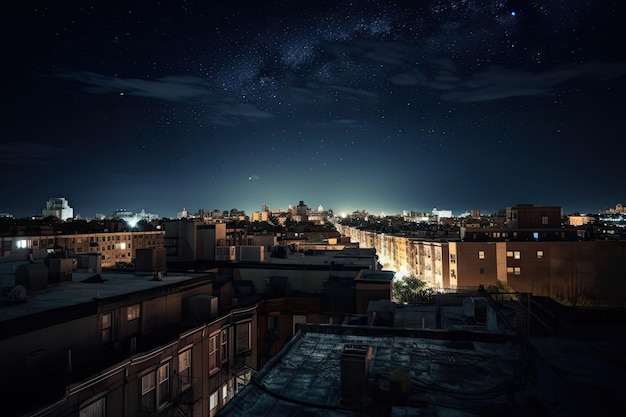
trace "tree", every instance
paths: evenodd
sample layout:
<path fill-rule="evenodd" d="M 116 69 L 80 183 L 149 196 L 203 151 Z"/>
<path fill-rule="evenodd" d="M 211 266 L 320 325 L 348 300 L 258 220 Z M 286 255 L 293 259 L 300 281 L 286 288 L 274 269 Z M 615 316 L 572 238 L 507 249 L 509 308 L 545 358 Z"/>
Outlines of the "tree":
<path fill-rule="evenodd" d="M 393 297 L 400 302 L 413 303 L 433 303 L 435 294 L 434 290 L 431 288 L 426 288 L 426 282 L 414 277 L 405 277 L 400 279 L 394 280 L 392 285 Z"/>

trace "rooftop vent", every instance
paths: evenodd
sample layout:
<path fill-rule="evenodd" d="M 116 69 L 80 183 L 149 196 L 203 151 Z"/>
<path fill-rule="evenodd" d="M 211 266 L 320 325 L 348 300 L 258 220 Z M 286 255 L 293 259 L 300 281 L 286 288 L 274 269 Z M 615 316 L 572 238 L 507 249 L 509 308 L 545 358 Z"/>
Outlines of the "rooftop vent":
<path fill-rule="evenodd" d="M 367 385 L 369 373 L 369 364 L 371 357 L 372 348 L 366 345 L 354 344 L 346 344 L 343 349 L 340 359 L 341 369 L 341 400 L 344 405 L 351 406 L 363 404 L 367 398 Z"/>

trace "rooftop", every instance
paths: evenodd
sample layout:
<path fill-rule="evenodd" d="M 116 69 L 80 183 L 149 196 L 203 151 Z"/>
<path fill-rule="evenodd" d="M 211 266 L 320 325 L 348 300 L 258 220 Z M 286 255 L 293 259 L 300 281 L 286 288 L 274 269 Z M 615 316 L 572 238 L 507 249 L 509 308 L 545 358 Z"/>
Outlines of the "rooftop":
<path fill-rule="evenodd" d="M 23 298 L 11 300 L 7 295 L 8 291 L 15 287 L 16 271 L 19 266 L 29 264 L 29 262 L 12 262 L 10 263 L 0 263 L 0 276 L 3 294 L 0 300 L 0 326 L 5 322 L 30 316 L 35 316 L 53 310 L 75 306 L 113 297 L 126 295 L 146 290 L 163 288 L 206 278 L 207 273 L 168 273 L 157 280 L 151 275 L 142 275 L 131 272 L 106 272 L 98 273 L 90 272 L 85 268 L 74 270 L 71 274 L 71 280 L 45 284 L 45 288 L 33 291 L 28 289 Z M 4 332 L 0 338 L 9 337 Z"/>
<path fill-rule="evenodd" d="M 559 318 L 558 332 L 552 335 L 526 338 L 502 324 L 507 315 L 498 315 L 493 326 L 478 318 L 475 313 L 482 312 L 482 304 L 474 304 L 474 317 L 469 313 L 467 301 L 458 307 L 448 296 L 434 312 L 431 306 L 397 305 L 394 312 L 394 327 L 302 324 L 298 333 L 283 350 L 252 378 L 252 382 L 219 413 L 218 417 L 271 415 L 290 416 L 451 416 L 460 417 L 491 416 L 587 416 L 618 409 L 626 392 L 623 376 L 626 366 L 622 353 L 626 348 L 625 312 L 607 309 L 587 311 L 565 307 L 556 313 Z M 346 397 L 343 356 L 346 346 L 357 346 L 372 350 L 370 360 L 365 359 L 359 368 L 368 370 L 361 381 L 352 375 L 349 383 L 352 390 L 362 388 L 363 394 L 358 401 Z M 387 305 L 374 305 L 373 310 L 383 311 Z M 437 326 L 437 314 L 442 318 Z M 466 295 L 458 300 L 469 300 Z"/>
<path fill-rule="evenodd" d="M 493 415 L 510 412 L 511 391 L 528 389 L 530 382 L 523 372 L 523 352 L 520 346 L 506 336 L 498 335 L 486 340 L 474 338 L 468 333 L 460 337 L 444 332 L 432 332 L 330 325 L 305 325 L 284 350 L 256 375 L 248 386 L 220 412 L 219 416 L 243 416 L 276 415 L 285 416 L 308 415 L 340 416 L 349 415 L 400 415 L 457 416 Z M 360 403 L 346 402 L 342 395 L 342 356 L 345 347 L 351 345 L 371 347 L 371 359 L 368 364 L 367 395 Z M 404 375 L 404 383 L 411 389 L 404 391 L 395 378 Z"/>

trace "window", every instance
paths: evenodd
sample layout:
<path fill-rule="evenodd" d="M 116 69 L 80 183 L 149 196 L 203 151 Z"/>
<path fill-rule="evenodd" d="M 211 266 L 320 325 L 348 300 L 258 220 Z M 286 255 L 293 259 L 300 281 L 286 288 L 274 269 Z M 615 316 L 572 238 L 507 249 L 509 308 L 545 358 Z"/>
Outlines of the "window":
<path fill-rule="evenodd" d="M 178 359 L 178 374 L 181 388 L 191 383 L 191 348 L 190 348 L 183 351 L 179 352 Z"/>
<path fill-rule="evenodd" d="M 112 340 L 112 313 L 108 312 L 103 314 L 101 318 L 102 336 L 102 344 L 109 344 Z"/>
<path fill-rule="evenodd" d="M 521 259 L 521 252 L 519 251 L 514 251 L 514 259 Z"/>
<path fill-rule="evenodd" d="M 32 246 L 32 240 L 30 239 L 21 239 L 16 241 L 16 249 L 22 249 L 31 248 Z"/>
<path fill-rule="evenodd" d="M 170 385 L 169 372 L 170 368 L 169 363 L 165 363 L 160 366 L 158 370 L 158 382 L 159 406 L 169 401 L 170 389 Z"/>
<path fill-rule="evenodd" d="M 222 393 L 222 405 L 225 405 L 228 401 L 228 384 L 224 384 L 221 389 Z"/>
<path fill-rule="evenodd" d="M 457 256 L 455 255 L 457 254 L 450 254 L 450 262 L 452 263 L 456 263 Z"/>
<path fill-rule="evenodd" d="M 128 306 L 127 309 L 127 321 L 129 321 L 137 319 L 140 317 L 140 304 L 134 304 L 136 305 Z"/>
<path fill-rule="evenodd" d="M 216 414 L 218 403 L 218 391 L 215 391 L 210 395 L 209 400 L 209 406 L 210 416 L 214 416 Z"/>
<path fill-rule="evenodd" d="M 221 333 L 221 358 L 222 362 L 226 361 L 229 359 L 228 350 L 228 330 L 222 330 Z"/>
<path fill-rule="evenodd" d="M 543 257 L 543 252 L 542 250 L 538 250 L 537 253 L 537 259 L 542 259 Z"/>
<path fill-rule="evenodd" d="M 478 251 L 478 258 L 481 259 L 485 259 L 485 252 L 483 250 L 479 250 L 481 251 Z"/>
<path fill-rule="evenodd" d="M 507 267 L 507 274 L 513 274 L 514 270 L 514 268 L 512 267 Z"/>
<path fill-rule="evenodd" d="M 236 345 L 236 351 L 237 353 L 249 351 L 251 348 L 251 322 L 246 322 L 244 323 L 240 323 L 236 325 L 236 332 L 237 336 Z"/>
<path fill-rule="evenodd" d="M 521 275 L 521 267 L 514 267 L 514 275 Z"/>
<path fill-rule="evenodd" d="M 481 267 L 480 270 L 480 274 L 483 275 L 485 274 L 485 270 L 484 267 Z"/>
<path fill-rule="evenodd" d="M 106 396 L 102 396 L 94 401 L 91 401 L 86 405 L 81 406 L 79 412 L 79 417 L 106 417 Z"/>
<path fill-rule="evenodd" d="M 209 337 L 209 372 L 219 368 L 218 362 L 219 354 L 219 333 Z"/>
<path fill-rule="evenodd" d="M 506 254 L 507 257 L 513 257 L 513 251 L 507 251 Z"/>
<path fill-rule="evenodd" d="M 547 225 L 549 224 L 549 220 L 548 216 L 542 216 L 542 225 Z"/>
<path fill-rule="evenodd" d="M 155 406 L 156 397 L 155 374 L 154 372 L 150 372 L 150 373 L 143 375 L 141 381 L 142 389 L 141 393 L 142 397 L 142 408 L 147 409 L 153 410 Z"/>
<path fill-rule="evenodd" d="M 157 405 L 160 407 L 169 401 L 170 397 L 170 363 L 162 363 L 157 369 L 142 376 L 141 379 L 141 404 L 143 409 L 152 410 L 157 410 Z"/>

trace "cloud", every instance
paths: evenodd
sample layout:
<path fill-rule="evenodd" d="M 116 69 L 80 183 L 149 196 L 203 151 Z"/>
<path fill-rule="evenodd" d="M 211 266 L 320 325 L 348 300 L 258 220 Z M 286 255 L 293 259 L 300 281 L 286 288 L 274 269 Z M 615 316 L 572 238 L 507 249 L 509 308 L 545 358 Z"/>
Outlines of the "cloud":
<path fill-rule="evenodd" d="M 457 90 L 442 94 L 442 99 L 461 102 L 475 102 L 497 100 L 515 97 L 541 96 L 554 94 L 558 86 L 575 79 L 587 79 L 593 81 L 605 81 L 626 75 L 626 64 L 589 63 L 580 65 L 566 65 L 557 67 L 547 71 L 537 73 L 528 71 L 506 69 L 502 67 L 494 66 L 483 72 L 475 74 L 471 77 L 459 82 L 450 82 Z"/>
<path fill-rule="evenodd" d="M 433 61 L 430 62 L 441 67 L 433 69 L 434 75 L 428 75 L 415 69 L 394 75 L 389 79 L 392 83 L 401 86 L 419 86 L 441 91 L 441 97 L 445 100 L 459 102 L 475 102 L 499 100 L 516 97 L 544 96 L 554 94 L 560 85 L 577 79 L 589 82 L 602 82 L 625 76 L 626 72 L 626 64 L 602 63 L 598 62 L 575 65 L 562 65 L 543 72 L 535 72 L 517 69 L 509 69 L 499 66 L 492 66 L 485 70 L 463 78 L 455 73 L 455 68 L 453 64 L 447 61 Z"/>
<path fill-rule="evenodd" d="M 0 143 L 0 165 L 5 166 L 20 166 L 38 164 L 49 164 L 54 163 L 55 157 L 64 152 L 64 149 L 57 147 L 45 144 L 26 142 L 9 142 L 5 143 Z"/>
<path fill-rule="evenodd" d="M 96 94 L 120 94 L 153 98 L 174 101 L 183 101 L 194 99 L 211 97 L 215 95 L 213 85 L 200 77 L 184 76 L 170 76 L 152 79 L 124 78 L 104 75 L 86 71 L 61 72 L 54 75 L 59 78 L 75 81 L 85 85 L 85 91 Z"/>
<path fill-rule="evenodd" d="M 56 77 L 81 83 L 85 85 L 85 91 L 94 94 L 116 94 L 130 96 L 145 97 L 167 101 L 201 103 L 209 109 L 208 120 L 216 124 L 225 125 L 233 125 L 237 122 L 271 118 L 272 114 L 262 111 L 252 104 L 242 102 L 217 91 L 216 87 L 211 83 L 199 77 L 189 76 L 169 76 L 151 79 L 124 78 L 104 75 L 91 72 L 82 71 L 78 72 L 65 72 L 56 74 Z"/>

